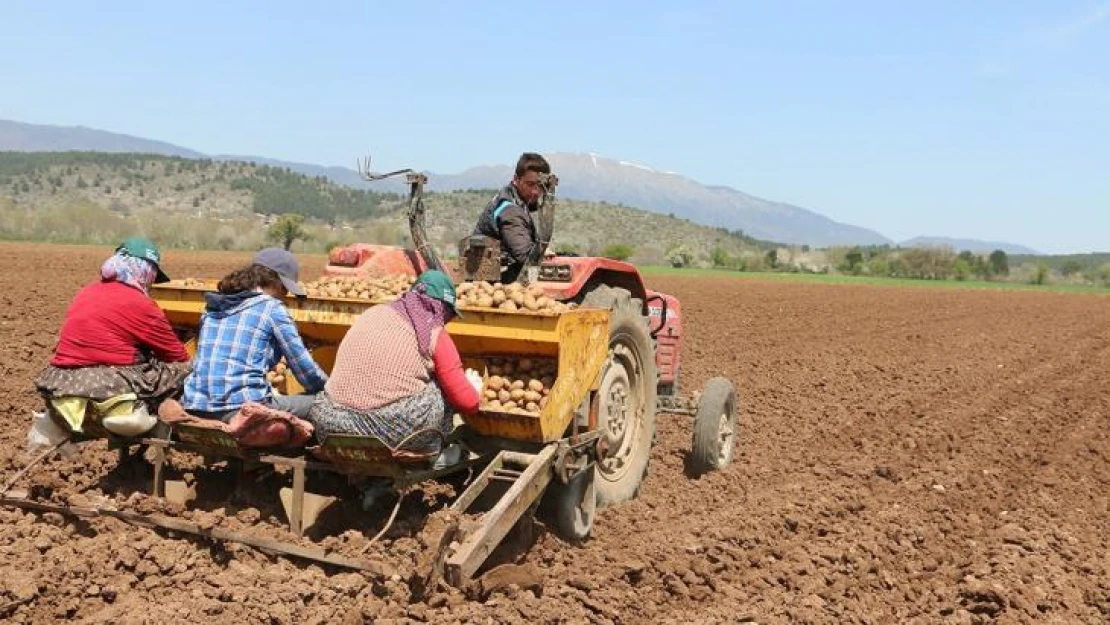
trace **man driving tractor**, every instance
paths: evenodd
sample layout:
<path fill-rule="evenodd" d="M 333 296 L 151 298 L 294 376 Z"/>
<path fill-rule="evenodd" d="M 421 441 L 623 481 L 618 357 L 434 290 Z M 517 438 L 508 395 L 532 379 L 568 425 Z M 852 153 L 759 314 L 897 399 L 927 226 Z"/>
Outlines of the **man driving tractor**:
<path fill-rule="evenodd" d="M 530 260 L 538 260 L 544 253 L 549 242 L 541 239 L 534 216 L 541 206 L 545 193 L 557 183 L 557 178 L 551 174 L 551 166 L 541 154 L 526 152 L 518 158 L 513 179 L 499 192 L 482 212 L 473 233 L 500 241 L 502 271 L 501 280 L 504 284 L 516 281 L 521 271 Z"/>

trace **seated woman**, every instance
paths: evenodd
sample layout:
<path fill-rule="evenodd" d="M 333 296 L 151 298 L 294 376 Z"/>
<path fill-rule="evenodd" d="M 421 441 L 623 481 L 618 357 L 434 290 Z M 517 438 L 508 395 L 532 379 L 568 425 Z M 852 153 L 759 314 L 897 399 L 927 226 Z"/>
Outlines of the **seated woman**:
<path fill-rule="evenodd" d="M 153 414 L 162 400 L 180 393 L 183 381 L 190 371 L 189 356 L 163 312 L 148 295 L 151 284 L 170 280 L 160 268 L 161 256 L 157 247 L 148 240 L 136 237 L 124 241 L 102 265 L 99 280 L 82 288 L 69 304 L 52 359 L 35 380 L 36 389 L 51 405 L 64 398 L 78 398 L 100 402 L 131 393 L 146 403 L 149 413 Z M 79 430 L 85 404 L 82 400 L 79 415 L 72 416 L 71 425 Z"/>
<path fill-rule="evenodd" d="M 340 343 L 332 372 L 324 391 L 317 396 L 309 417 L 321 442 L 330 434 L 344 433 L 374 436 L 396 450 L 404 441 L 403 448 L 410 451 L 433 452 L 439 449 L 441 437 L 431 432 L 414 435 L 422 430 L 434 429 L 445 435 L 453 429 L 453 411 L 471 415 L 478 411 L 480 378 L 472 379 L 477 373 L 464 374 L 459 353 L 443 326 L 456 315 L 454 286 L 444 273 L 432 269 L 420 275 L 411 290 L 389 305 L 375 306 L 362 313 Z"/>
<path fill-rule="evenodd" d="M 297 283 L 298 265 L 292 254 L 280 248 L 267 248 L 257 253 L 251 264 L 227 275 L 218 284 L 216 293 L 205 293 L 206 309 L 201 318 L 193 371 L 186 380 L 182 408 L 195 416 L 219 419 L 227 423 L 246 402 L 260 403 L 305 418 L 312 404 L 312 395 L 323 388 L 328 378 L 304 345 L 296 325 L 281 300 L 288 293 L 303 297 L 304 292 Z M 306 389 L 306 395 L 276 395 L 265 376 L 284 357 L 296 380 Z"/>

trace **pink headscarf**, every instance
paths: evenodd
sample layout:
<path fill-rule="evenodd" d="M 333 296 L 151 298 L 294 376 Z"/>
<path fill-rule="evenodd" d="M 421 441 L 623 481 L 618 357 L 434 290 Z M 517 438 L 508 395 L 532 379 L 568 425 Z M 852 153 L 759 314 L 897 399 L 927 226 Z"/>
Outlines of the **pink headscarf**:
<path fill-rule="evenodd" d="M 422 284 L 418 284 L 411 290 L 405 293 L 389 305 L 408 320 L 414 329 L 421 355 L 427 358 L 432 358 L 431 347 L 430 343 L 432 331 L 437 328 L 442 328 L 453 314 L 443 302 L 424 294 Z"/>
<path fill-rule="evenodd" d="M 129 285 L 149 295 L 149 289 L 158 274 L 155 265 L 144 259 L 131 256 L 118 252 L 106 260 L 101 267 L 101 278 L 105 281 L 114 281 Z"/>

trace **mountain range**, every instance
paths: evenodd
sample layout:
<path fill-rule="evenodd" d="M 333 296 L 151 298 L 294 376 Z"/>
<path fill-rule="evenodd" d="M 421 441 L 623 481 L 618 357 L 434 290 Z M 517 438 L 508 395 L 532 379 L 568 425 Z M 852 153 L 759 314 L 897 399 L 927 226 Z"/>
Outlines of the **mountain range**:
<path fill-rule="evenodd" d="M 820 247 L 839 245 L 895 245 L 894 241 L 873 230 L 835 221 L 812 210 L 747 194 L 729 187 L 705 185 L 673 172 L 664 172 L 640 165 L 590 154 L 556 152 L 545 154 L 560 179 L 559 196 L 618 204 L 671 215 L 698 223 L 744 233 L 755 238 L 787 244 L 802 244 Z M 355 170 L 241 155 L 208 155 L 169 143 L 84 127 L 67 127 L 0 120 L 0 151 L 42 152 L 47 151 L 135 152 L 179 156 L 184 158 L 247 161 L 282 167 L 311 176 L 324 176 L 338 184 L 359 188 L 390 189 L 386 184 L 364 182 Z M 482 165 L 454 174 L 429 173 L 429 190 L 439 191 L 498 188 L 511 178 L 512 170 L 510 165 Z M 899 245 L 945 245 L 974 251 L 1002 249 L 1010 253 L 1035 254 L 1034 250 L 1015 244 L 937 237 L 920 237 Z"/>

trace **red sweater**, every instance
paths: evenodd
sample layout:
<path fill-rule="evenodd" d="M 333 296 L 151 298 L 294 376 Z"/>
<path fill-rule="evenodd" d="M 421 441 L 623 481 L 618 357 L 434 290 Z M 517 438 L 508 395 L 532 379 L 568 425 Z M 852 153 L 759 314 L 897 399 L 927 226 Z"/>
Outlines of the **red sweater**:
<path fill-rule="evenodd" d="M 117 282 L 97 282 L 87 286 L 78 292 L 68 308 L 51 365 L 62 367 L 101 365 L 130 365 L 140 362 L 139 347 L 146 346 L 155 358 L 168 362 L 184 362 L 190 360 L 186 350 L 174 333 L 163 311 L 148 297 L 136 288 Z"/>
<path fill-rule="evenodd" d="M 438 336 L 433 356 L 436 377 L 448 403 L 463 414 L 470 415 L 477 413 L 480 401 L 480 397 L 465 375 L 460 356 L 456 346 L 447 332 L 441 331 Z"/>

